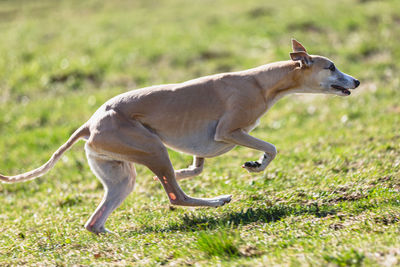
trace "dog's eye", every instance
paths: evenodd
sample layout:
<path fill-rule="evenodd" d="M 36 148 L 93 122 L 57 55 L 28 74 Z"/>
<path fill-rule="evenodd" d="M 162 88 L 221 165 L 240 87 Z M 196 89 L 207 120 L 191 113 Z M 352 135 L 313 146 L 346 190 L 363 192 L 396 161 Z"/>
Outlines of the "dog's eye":
<path fill-rule="evenodd" d="M 333 72 L 336 70 L 335 65 L 333 64 L 331 64 L 328 69 Z"/>

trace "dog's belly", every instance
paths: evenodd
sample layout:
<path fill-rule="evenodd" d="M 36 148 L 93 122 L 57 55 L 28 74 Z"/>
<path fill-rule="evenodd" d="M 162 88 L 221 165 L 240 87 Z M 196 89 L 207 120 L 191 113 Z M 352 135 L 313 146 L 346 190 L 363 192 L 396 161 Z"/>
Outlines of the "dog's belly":
<path fill-rule="evenodd" d="M 176 129 L 173 131 L 165 131 L 157 132 L 159 136 L 165 145 L 175 150 L 183 152 L 189 154 L 208 158 L 217 156 L 225 153 L 229 151 L 235 147 L 235 145 L 223 142 L 215 141 L 214 137 L 216 131 L 217 121 L 213 121 L 199 127 L 195 127 L 195 129 Z"/>

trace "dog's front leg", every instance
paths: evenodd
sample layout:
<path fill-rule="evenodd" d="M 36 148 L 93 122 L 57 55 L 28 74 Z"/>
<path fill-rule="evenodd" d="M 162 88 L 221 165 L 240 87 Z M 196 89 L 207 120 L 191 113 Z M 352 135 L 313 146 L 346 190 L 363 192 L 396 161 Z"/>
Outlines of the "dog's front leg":
<path fill-rule="evenodd" d="M 276 147 L 272 144 L 256 138 L 251 136 L 247 133 L 241 129 L 238 129 L 231 132 L 218 132 L 215 138 L 217 141 L 221 141 L 226 142 L 259 150 L 264 152 L 263 156 L 261 157 L 259 161 L 249 161 L 245 163 L 242 167 L 251 172 L 258 172 L 263 171 L 276 156 L 277 152 Z"/>
<path fill-rule="evenodd" d="M 273 159 L 273 158 L 269 156 L 265 151 L 264 153 L 260 158 L 258 161 L 249 161 L 245 162 L 242 166 L 242 168 L 244 168 L 250 172 L 260 172 L 264 170 L 266 170 L 265 169 Z"/>
<path fill-rule="evenodd" d="M 184 169 L 176 170 L 175 173 L 176 180 L 180 180 L 190 178 L 198 175 L 202 172 L 204 164 L 204 158 L 200 157 L 194 156 L 192 165 L 187 168 Z M 157 175 L 152 178 L 157 181 L 158 179 Z"/>
<path fill-rule="evenodd" d="M 204 164 L 204 158 L 200 157 L 194 156 L 193 160 L 193 164 L 187 168 L 186 169 L 182 169 L 175 171 L 175 175 L 177 180 L 185 179 L 188 178 L 193 177 L 198 175 L 202 172 Z"/>

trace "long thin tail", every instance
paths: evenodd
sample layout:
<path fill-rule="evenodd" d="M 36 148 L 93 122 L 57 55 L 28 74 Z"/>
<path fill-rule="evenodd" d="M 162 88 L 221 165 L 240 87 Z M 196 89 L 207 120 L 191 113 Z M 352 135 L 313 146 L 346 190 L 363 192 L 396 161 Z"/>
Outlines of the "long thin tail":
<path fill-rule="evenodd" d="M 63 153 L 67 151 L 74 143 L 84 136 L 88 136 L 90 133 L 87 125 L 83 125 L 73 133 L 66 143 L 61 146 L 52 156 L 46 163 L 38 168 L 28 172 L 21 174 L 13 176 L 4 176 L 0 174 L 0 181 L 6 183 L 15 183 L 34 179 L 43 175 L 49 171 L 55 164 L 59 160 Z"/>

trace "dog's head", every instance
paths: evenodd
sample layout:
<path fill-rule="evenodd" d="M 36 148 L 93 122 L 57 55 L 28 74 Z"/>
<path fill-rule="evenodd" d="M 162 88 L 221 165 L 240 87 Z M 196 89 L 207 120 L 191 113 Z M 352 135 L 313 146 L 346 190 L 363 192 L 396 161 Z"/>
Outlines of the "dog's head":
<path fill-rule="evenodd" d="M 336 67 L 333 62 L 325 57 L 316 55 L 309 55 L 303 45 L 302 45 L 296 40 L 292 39 L 292 46 L 293 50 L 290 54 L 292 61 L 300 61 L 300 67 L 304 74 L 302 83 L 305 90 L 312 93 L 325 93 L 334 94 L 342 96 L 347 96 L 351 94 L 350 89 L 354 89 L 361 85 L 359 81 L 351 76 L 341 72 Z"/>

